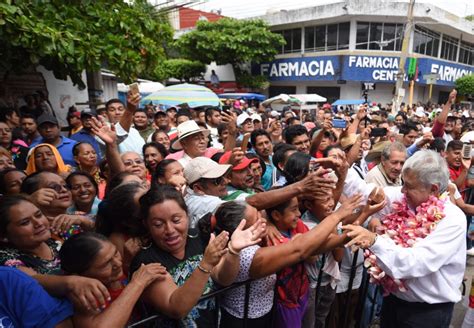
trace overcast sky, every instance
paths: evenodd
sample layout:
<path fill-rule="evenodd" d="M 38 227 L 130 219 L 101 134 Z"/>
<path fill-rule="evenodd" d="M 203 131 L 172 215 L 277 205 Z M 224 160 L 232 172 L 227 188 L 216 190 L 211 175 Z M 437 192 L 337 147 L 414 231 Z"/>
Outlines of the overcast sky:
<path fill-rule="evenodd" d="M 233 17 L 242 18 L 264 15 L 268 9 L 273 9 L 277 10 L 284 9 L 290 9 L 301 8 L 330 3 L 343 2 L 342 0 L 257 0 L 208 0 L 203 4 L 190 7 L 197 9 L 208 11 L 222 9 L 222 15 Z M 455 14 L 463 17 L 467 15 L 474 14 L 474 0 L 417 0 L 416 3 L 430 3 Z M 409 2 L 409 0 L 396 0 L 399 2 Z M 380 2 L 389 1 L 391 0 L 380 0 Z"/>

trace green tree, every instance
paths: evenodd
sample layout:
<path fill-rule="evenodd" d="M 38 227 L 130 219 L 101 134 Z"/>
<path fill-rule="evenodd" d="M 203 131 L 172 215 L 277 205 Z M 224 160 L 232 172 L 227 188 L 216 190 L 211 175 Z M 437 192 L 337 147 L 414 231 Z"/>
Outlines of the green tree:
<path fill-rule="evenodd" d="M 203 62 L 189 60 L 185 59 L 169 59 L 164 61 L 159 65 L 156 68 L 154 72 L 153 77 L 159 80 L 165 80 L 171 78 L 175 78 L 184 81 L 189 82 L 196 78 L 199 78 L 206 70 L 206 66 Z"/>
<path fill-rule="evenodd" d="M 214 61 L 219 65 L 232 64 L 238 80 L 240 79 L 242 83 L 251 82 L 248 78 L 249 73 L 236 68 L 242 64 L 250 62 L 255 63 L 259 63 L 273 60 L 279 49 L 285 43 L 284 39 L 281 35 L 271 32 L 266 23 L 261 20 L 240 20 L 229 18 L 224 18 L 215 22 L 201 21 L 198 22 L 195 30 L 185 34 L 178 39 L 175 44 L 183 57 L 209 64 Z M 260 81 L 259 86 L 266 81 Z M 246 86 L 253 87 L 247 83 Z"/>
<path fill-rule="evenodd" d="M 469 74 L 471 75 L 466 75 L 462 77 L 457 79 L 455 82 L 455 86 L 459 94 L 464 95 L 474 95 L 474 74 Z"/>
<path fill-rule="evenodd" d="M 125 1 L 121 0 L 29 0 L 3 0 L 0 6 L 0 68 L 4 70 L 20 72 L 26 68 L 40 64 L 53 71 L 56 78 L 65 79 L 69 76 L 74 83 L 84 88 L 84 83 L 81 78 L 81 73 L 85 70 L 93 71 L 105 67 L 116 73 L 118 77 L 128 83 L 132 81 L 138 76 L 154 70 L 158 63 L 165 58 L 165 45 L 172 40 L 172 30 L 166 17 L 158 12 L 144 0 Z"/>

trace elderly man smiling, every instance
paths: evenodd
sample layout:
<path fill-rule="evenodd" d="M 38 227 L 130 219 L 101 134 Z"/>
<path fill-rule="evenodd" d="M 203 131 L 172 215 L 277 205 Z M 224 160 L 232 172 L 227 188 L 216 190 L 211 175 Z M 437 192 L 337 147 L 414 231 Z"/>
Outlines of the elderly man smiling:
<path fill-rule="evenodd" d="M 179 161 L 181 165 L 185 168 L 188 163 L 194 158 L 202 156 L 209 158 L 219 151 L 218 149 L 207 147 L 209 141 L 208 137 L 210 132 L 208 129 L 201 129 L 195 121 L 189 120 L 191 121 L 186 121 L 180 124 L 177 129 L 178 133 L 178 140 L 171 145 L 171 148 L 175 150 L 182 150 L 165 157 L 168 159 L 174 159 Z"/>
<path fill-rule="evenodd" d="M 375 233 L 367 230 L 360 226 L 350 225 L 343 227 L 352 239 L 347 246 L 353 245 L 370 250 L 372 256 L 366 259 L 370 264 L 369 274 L 383 286 L 386 296 L 382 308 L 381 327 L 449 327 L 455 302 L 461 300 L 460 286 L 462 282 L 466 264 L 465 236 L 466 232 L 465 215 L 456 205 L 452 204 L 445 193 L 449 182 L 449 174 L 446 162 L 439 154 L 428 150 L 421 150 L 408 159 L 403 166 L 402 175 L 404 183 L 403 187 L 388 187 L 384 189 L 388 205 L 376 215 L 382 220 Z M 344 186 L 345 192 L 366 192 L 363 184 L 355 185 L 350 182 Z"/>

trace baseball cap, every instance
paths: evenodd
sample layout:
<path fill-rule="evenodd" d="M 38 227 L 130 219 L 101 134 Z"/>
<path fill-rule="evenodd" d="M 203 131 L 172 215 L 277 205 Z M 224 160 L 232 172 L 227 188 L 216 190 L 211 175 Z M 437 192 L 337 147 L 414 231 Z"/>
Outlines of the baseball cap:
<path fill-rule="evenodd" d="M 52 123 L 59 126 L 58 121 L 55 117 L 49 114 L 45 113 L 44 113 L 38 117 L 37 124 L 39 126 L 43 124 L 44 123 Z"/>
<path fill-rule="evenodd" d="M 253 121 L 257 121 L 262 122 L 262 119 L 260 115 L 255 113 L 250 116 L 250 117 L 252 120 Z"/>
<path fill-rule="evenodd" d="M 219 164 L 212 160 L 208 158 L 204 157 L 196 157 L 191 160 L 186 166 L 184 170 L 184 175 L 189 186 L 190 185 L 198 180 L 202 178 L 207 178 L 209 179 L 218 178 L 224 175 L 229 171 L 232 166 L 228 164 Z"/>
<path fill-rule="evenodd" d="M 246 120 L 251 119 L 252 119 L 250 115 L 245 112 L 244 112 L 237 117 L 237 121 L 236 122 L 238 127 L 242 126 L 242 125 Z"/>
<path fill-rule="evenodd" d="M 81 111 L 81 118 L 88 117 L 92 117 L 92 116 L 96 117 L 97 116 L 97 112 L 94 110 L 90 108 L 87 108 Z"/>
<path fill-rule="evenodd" d="M 246 168 L 252 163 L 257 163 L 260 161 L 256 158 L 250 159 L 245 156 L 244 156 L 242 160 L 237 164 L 232 167 L 232 171 L 238 171 Z M 227 163 L 229 160 L 231 156 L 231 151 L 228 151 L 224 153 L 224 154 L 219 160 L 219 164 Z"/>

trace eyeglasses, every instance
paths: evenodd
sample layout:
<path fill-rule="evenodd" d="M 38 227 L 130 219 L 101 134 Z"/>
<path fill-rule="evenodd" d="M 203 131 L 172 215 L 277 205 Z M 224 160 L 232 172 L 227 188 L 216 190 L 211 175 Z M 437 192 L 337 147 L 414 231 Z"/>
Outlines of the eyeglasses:
<path fill-rule="evenodd" d="M 53 189 L 55 192 L 60 193 L 63 189 L 68 190 L 70 190 L 69 186 L 65 184 L 60 184 L 55 183 L 48 185 L 48 188 Z"/>
<path fill-rule="evenodd" d="M 218 186 L 224 184 L 226 180 L 224 176 L 223 176 L 216 178 L 212 179 L 208 179 L 209 182 L 216 186 Z"/>
<path fill-rule="evenodd" d="M 11 133 L 11 129 L 9 128 L 1 128 L 0 131 L 0 133 Z"/>
<path fill-rule="evenodd" d="M 141 159 L 137 159 L 133 160 L 127 160 L 122 163 L 127 167 L 132 166 L 135 164 L 139 165 L 144 164 L 144 161 Z"/>

